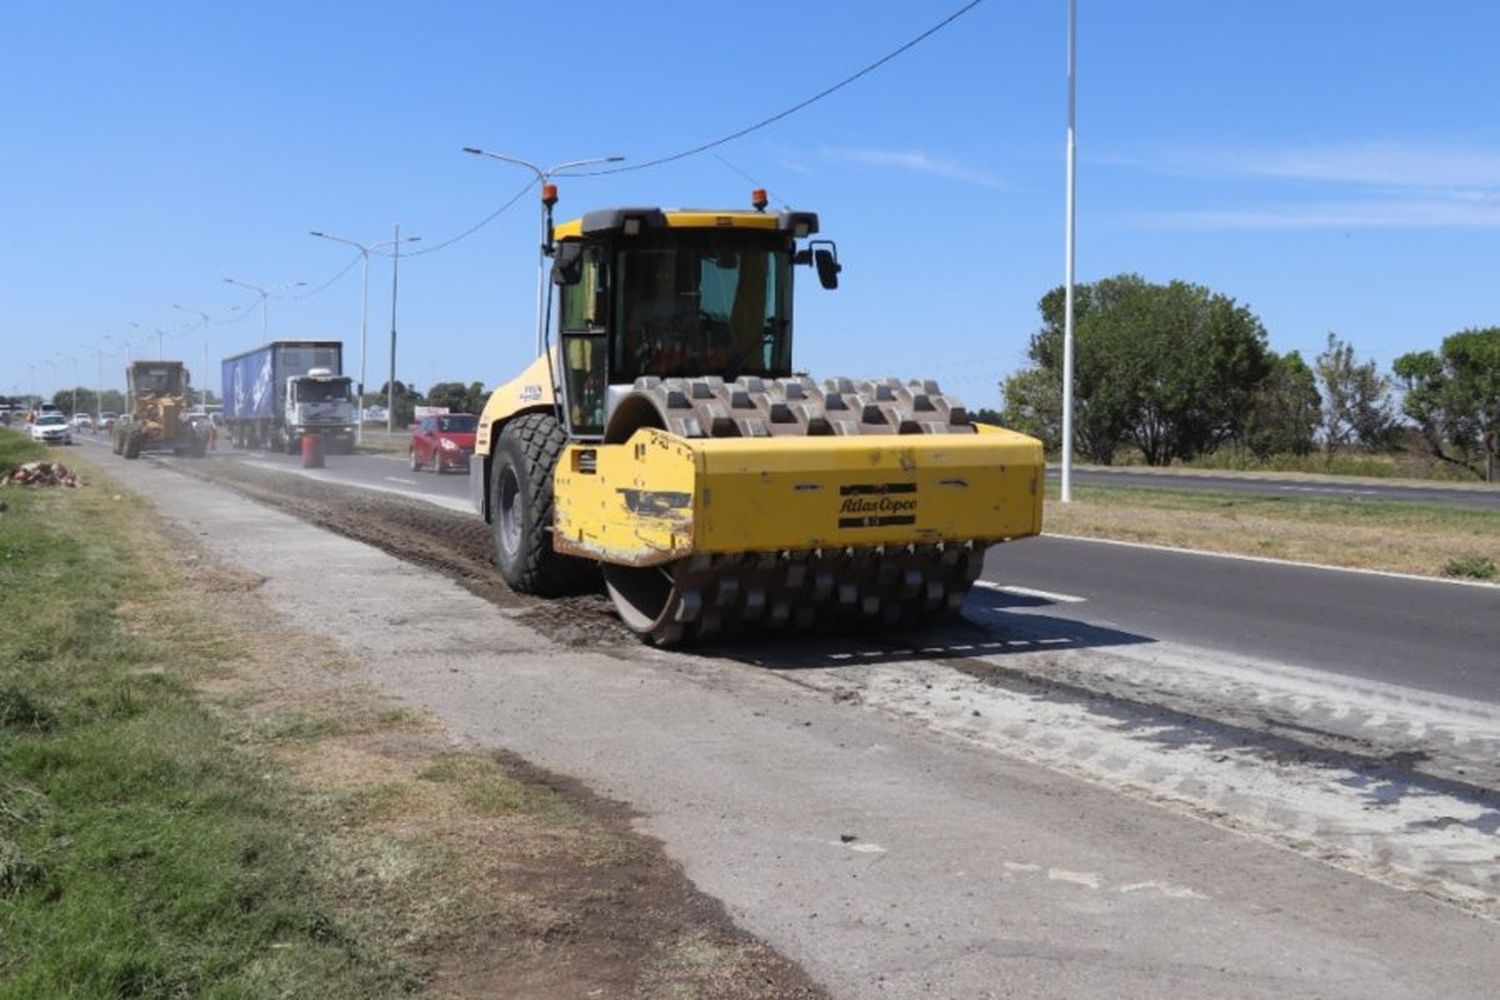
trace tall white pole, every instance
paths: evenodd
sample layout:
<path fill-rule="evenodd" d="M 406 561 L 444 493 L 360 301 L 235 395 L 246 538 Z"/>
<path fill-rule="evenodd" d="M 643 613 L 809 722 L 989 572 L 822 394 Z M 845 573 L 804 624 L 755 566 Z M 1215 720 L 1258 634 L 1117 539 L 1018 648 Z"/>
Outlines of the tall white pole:
<path fill-rule="evenodd" d="M 366 371 L 366 354 L 368 315 L 369 273 L 370 253 L 368 249 L 361 247 L 363 279 L 362 284 L 362 313 L 360 335 L 360 351 L 359 384 L 356 402 L 356 446 L 363 446 L 364 402 Z"/>
<path fill-rule="evenodd" d="M 396 356 L 397 344 L 397 291 L 399 267 L 399 253 L 401 241 L 399 224 L 395 225 L 393 264 L 390 345 L 390 362 L 387 399 L 387 437 L 393 434 L 394 429 Z"/>
<path fill-rule="evenodd" d="M 1076 0 L 1068 0 L 1068 114 L 1066 164 L 1065 257 L 1065 301 L 1062 418 L 1062 442 L 1060 494 L 1062 502 L 1070 503 L 1072 499 L 1073 415 L 1073 382 L 1075 315 L 1075 211 L 1076 187 Z"/>

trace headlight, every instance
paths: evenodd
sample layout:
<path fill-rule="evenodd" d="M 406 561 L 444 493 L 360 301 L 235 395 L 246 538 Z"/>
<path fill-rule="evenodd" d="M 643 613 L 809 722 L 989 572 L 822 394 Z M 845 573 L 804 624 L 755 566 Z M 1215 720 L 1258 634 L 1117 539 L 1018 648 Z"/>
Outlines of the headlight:
<path fill-rule="evenodd" d="M 450 451 L 458 450 L 458 446 L 450 439 L 441 439 L 440 445 L 443 450 Z"/>

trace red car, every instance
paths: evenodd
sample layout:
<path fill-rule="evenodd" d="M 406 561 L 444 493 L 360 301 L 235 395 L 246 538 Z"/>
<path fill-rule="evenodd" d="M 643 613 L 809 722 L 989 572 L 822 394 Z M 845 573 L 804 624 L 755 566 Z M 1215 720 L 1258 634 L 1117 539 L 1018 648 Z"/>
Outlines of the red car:
<path fill-rule="evenodd" d="M 410 468 L 415 471 L 425 468 L 437 473 L 452 470 L 466 471 L 474 451 L 478 417 L 471 414 L 447 414 L 423 417 L 413 426 L 409 448 Z"/>

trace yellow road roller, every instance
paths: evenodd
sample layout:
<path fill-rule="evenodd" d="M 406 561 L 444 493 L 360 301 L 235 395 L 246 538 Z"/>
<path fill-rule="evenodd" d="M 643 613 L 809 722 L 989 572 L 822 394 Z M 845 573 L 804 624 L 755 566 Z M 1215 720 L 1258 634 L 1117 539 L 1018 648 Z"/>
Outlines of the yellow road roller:
<path fill-rule="evenodd" d="M 495 557 L 503 577 L 515 590 L 548 597 L 597 586 L 600 575 L 624 623 L 651 643 L 667 645 L 708 637 L 793 630 L 914 626 L 960 608 L 990 545 L 1040 533 L 1045 461 L 1037 439 L 972 421 L 965 408 L 930 380 L 815 380 L 796 372 L 792 359 L 794 273 L 807 265 L 826 289 L 836 288 L 841 268 L 833 242 L 820 238 L 817 214 L 800 211 L 767 212 L 761 191 L 747 210 L 605 209 L 553 226 L 554 187 L 543 188 L 543 230 L 558 307 L 541 306 L 537 358 L 519 376 L 495 389 L 481 415 L 470 473 L 471 498 L 493 529 Z"/>

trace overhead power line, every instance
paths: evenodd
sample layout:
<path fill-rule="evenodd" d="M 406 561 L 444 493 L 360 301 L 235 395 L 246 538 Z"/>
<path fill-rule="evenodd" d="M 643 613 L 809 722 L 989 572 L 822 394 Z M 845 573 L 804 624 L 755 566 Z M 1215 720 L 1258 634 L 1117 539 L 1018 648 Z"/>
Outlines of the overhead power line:
<path fill-rule="evenodd" d="M 641 170 L 703 153 L 775 123 L 837 92 L 913 48 L 979 5 L 984 0 L 972 0 L 895 49 L 834 84 L 792 106 L 726 136 L 688 149 L 639 163 L 599 170 L 571 172 L 558 176 L 591 177 Z M 492 222 L 519 201 L 537 182 L 532 180 L 491 213 L 460 233 L 448 239 L 401 255 L 405 257 L 418 257 L 437 252 L 471 236 Z M 725 161 L 725 165 L 739 173 L 737 168 Z"/>
<path fill-rule="evenodd" d="M 580 172 L 572 176 L 601 176 L 641 170 L 679 160 L 705 152 L 750 134 L 785 118 L 833 94 L 918 45 L 980 4 L 984 0 L 971 0 L 969 2 L 905 43 L 847 77 L 817 93 L 785 109 L 727 135 L 675 153 L 642 162 L 592 171 Z"/>
<path fill-rule="evenodd" d="M 436 252 L 467 238 L 488 225 L 518 202 L 527 193 L 538 183 L 533 179 L 500 206 L 478 222 L 456 235 L 439 243 L 429 245 L 417 250 L 401 253 L 402 258 L 423 256 Z M 390 251 L 377 251 L 382 256 L 394 256 Z"/>
<path fill-rule="evenodd" d="M 315 296 L 330 287 L 350 271 L 361 258 L 361 254 L 357 253 L 330 278 L 309 291 L 298 295 L 291 296 L 292 301 L 300 301 Z"/>

